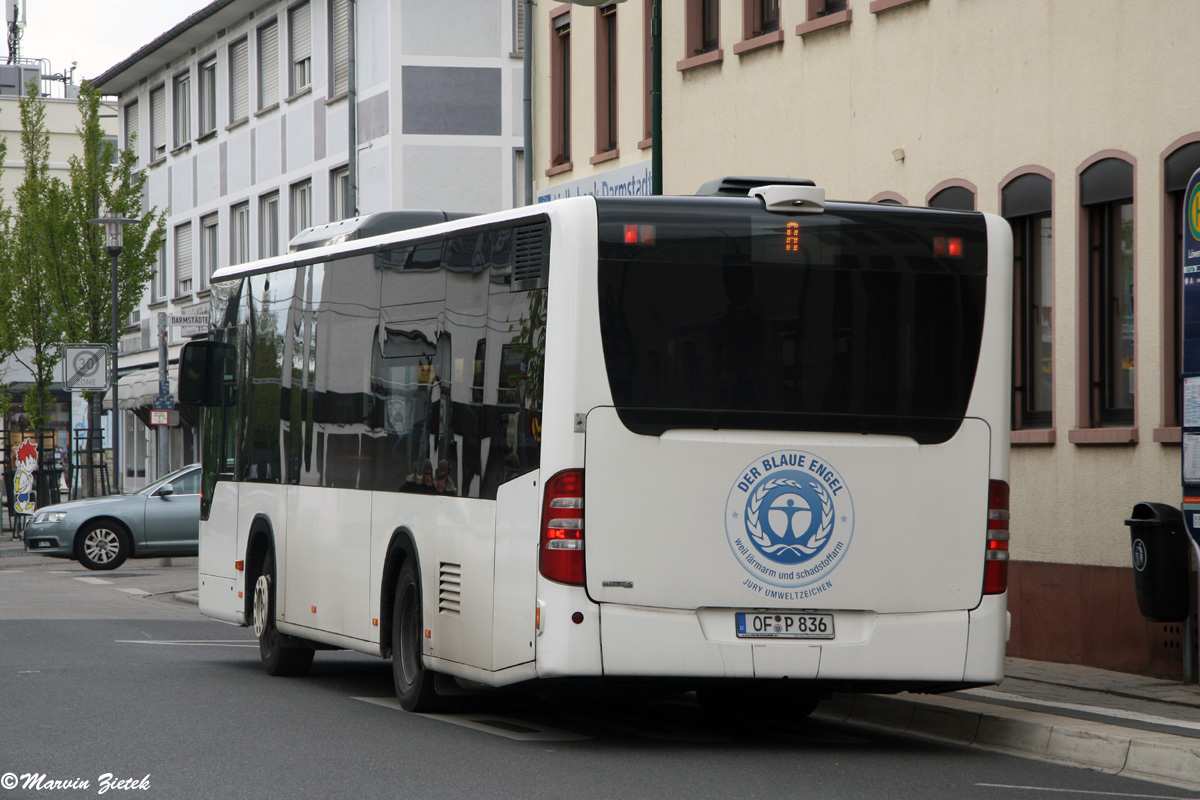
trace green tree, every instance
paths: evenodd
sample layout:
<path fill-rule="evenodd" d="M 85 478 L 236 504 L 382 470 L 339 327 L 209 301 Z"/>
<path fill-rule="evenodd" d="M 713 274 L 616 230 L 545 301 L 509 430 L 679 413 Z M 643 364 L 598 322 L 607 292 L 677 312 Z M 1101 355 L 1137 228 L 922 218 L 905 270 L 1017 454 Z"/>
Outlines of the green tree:
<path fill-rule="evenodd" d="M 106 248 L 103 226 L 88 222 L 101 216 L 123 217 L 139 221 L 125 226 L 117 270 L 118 320 L 124 322 L 139 303 L 154 272 L 165 229 L 165 216 L 153 209 L 143 212 L 144 172 L 137 169 L 132 139 L 120 153 L 106 136 L 100 122 L 100 92 L 85 81 L 78 96 L 80 123 L 77 130 L 83 154 L 69 158 L 69 177 L 64 192 L 65 236 L 49 275 L 55 312 L 61 321 L 65 342 L 111 342 L 112 294 L 112 259 Z M 103 393 L 88 393 L 90 428 L 99 429 L 100 403 Z"/>
<path fill-rule="evenodd" d="M 31 426 L 40 434 L 48 420 L 51 401 L 49 389 L 60 357 L 63 328 L 48 284 L 59 256 L 58 245 L 64 237 L 63 183 L 49 174 L 49 136 L 45 119 L 45 104 L 38 94 L 36 82 L 31 81 L 20 101 L 21 137 L 25 175 L 15 194 L 15 213 L 5 217 L 3 264 L 6 313 L 14 356 L 32 374 L 32 385 L 26 390 L 24 407 Z"/>
<path fill-rule="evenodd" d="M 140 301 L 153 272 L 165 226 L 164 216 L 152 210 L 142 213 L 145 175 L 136 169 L 136 157 L 131 149 L 118 153 L 100 125 L 100 94 L 85 83 L 77 100 L 81 123 L 76 130 L 83 154 L 71 157 L 67 182 L 49 173 L 50 136 L 46 123 L 46 108 L 33 80 L 20 100 L 21 134 L 25 176 L 15 195 L 15 209 L 0 203 L 0 296 L 7 310 L 0 322 L 0 355 L 10 353 L 31 372 L 34 381 L 26 393 L 25 410 L 31 424 L 39 434 L 48 422 L 52 399 L 48 388 L 55 378 L 63 344 L 70 342 L 111 342 L 112 266 L 102 227 L 88 221 L 101 216 L 117 216 L 139 220 L 125 227 L 123 247 L 117 270 L 118 320 L 125 320 Z M 92 427 L 98 427 L 101 392 L 88 396 Z"/>

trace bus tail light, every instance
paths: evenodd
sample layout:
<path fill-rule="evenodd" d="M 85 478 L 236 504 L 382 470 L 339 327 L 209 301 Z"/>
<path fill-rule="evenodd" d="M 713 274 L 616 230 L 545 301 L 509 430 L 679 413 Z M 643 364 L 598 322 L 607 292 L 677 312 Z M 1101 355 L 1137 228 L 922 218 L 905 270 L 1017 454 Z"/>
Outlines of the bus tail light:
<path fill-rule="evenodd" d="M 539 565 L 541 574 L 549 579 L 572 585 L 584 585 L 584 572 L 583 479 L 583 469 L 561 471 L 546 483 L 541 527 Z"/>
<path fill-rule="evenodd" d="M 1009 550 L 1009 487 L 1006 482 L 992 480 L 989 485 L 989 499 L 983 594 L 1001 594 L 1007 591 Z"/>

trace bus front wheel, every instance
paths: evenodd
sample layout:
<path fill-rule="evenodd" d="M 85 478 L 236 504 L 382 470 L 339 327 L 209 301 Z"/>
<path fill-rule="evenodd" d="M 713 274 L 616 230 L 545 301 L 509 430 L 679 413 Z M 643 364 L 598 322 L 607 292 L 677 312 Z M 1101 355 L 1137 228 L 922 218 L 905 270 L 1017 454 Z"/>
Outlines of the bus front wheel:
<path fill-rule="evenodd" d="M 275 614 L 277 593 L 275 589 L 275 563 L 273 550 L 268 550 L 264 560 L 262 572 L 256 580 L 253 601 L 254 629 L 259 641 L 260 655 L 265 671 L 272 676 L 304 676 L 310 670 L 314 655 L 313 648 L 295 644 L 291 638 L 279 632 L 275 624 Z"/>
<path fill-rule="evenodd" d="M 422 659 L 422 643 L 423 621 L 420 585 L 414 560 L 410 558 L 402 566 L 398 578 L 392 618 L 392 669 L 396 693 L 400 706 L 407 711 L 419 713 L 435 712 L 440 706 L 440 699 L 435 690 L 435 673 L 424 666 Z"/>

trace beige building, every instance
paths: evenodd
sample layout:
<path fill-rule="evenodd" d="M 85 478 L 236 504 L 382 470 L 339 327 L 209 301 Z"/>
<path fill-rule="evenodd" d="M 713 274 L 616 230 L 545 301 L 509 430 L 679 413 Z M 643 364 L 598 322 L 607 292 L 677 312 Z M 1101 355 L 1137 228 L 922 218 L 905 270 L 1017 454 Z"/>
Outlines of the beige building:
<path fill-rule="evenodd" d="M 1190 0 L 1133 3 L 1123 0 L 670 0 L 662 3 L 663 187 L 667 194 L 692 194 L 707 180 L 728 174 L 811 178 L 833 198 L 974 209 L 1004 215 L 1013 225 L 1016 258 L 1010 602 L 1013 624 L 1009 654 L 1170 675 L 1180 673 L 1183 625 L 1144 622 L 1135 604 L 1128 529 L 1122 524 L 1136 502 L 1150 500 L 1178 506 L 1181 501 L 1178 392 L 1178 288 L 1181 199 L 1188 178 L 1200 164 L 1200 96 L 1188 89 L 1195 42 L 1200 41 L 1200 15 Z M 534 191 L 540 200 L 566 193 L 642 193 L 650 162 L 650 0 L 632 0 L 598 8 L 548 2 L 533 6 Z"/>

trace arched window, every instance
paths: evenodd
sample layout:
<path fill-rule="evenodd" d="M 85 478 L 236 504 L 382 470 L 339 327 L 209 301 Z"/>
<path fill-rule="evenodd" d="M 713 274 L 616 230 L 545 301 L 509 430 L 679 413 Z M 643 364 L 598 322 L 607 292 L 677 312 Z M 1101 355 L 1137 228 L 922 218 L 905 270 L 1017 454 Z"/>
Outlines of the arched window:
<path fill-rule="evenodd" d="M 1133 426 L 1135 389 L 1134 239 L 1133 164 L 1121 158 L 1109 157 L 1096 161 L 1080 173 L 1079 192 L 1087 238 L 1085 258 L 1087 333 L 1087 401 L 1081 427 Z"/>
<path fill-rule="evenodd" d="M 928 204 L 930 208 L 970 211 L 975 210 L 975 192 L 963 186 L 950 186 L 939 191 L 929 199 Z"/>
<path fill-rule="evenodd" d="M 1052 427 L 1053 393 L 1053 261 L 1052 182 L 1046 175 L 1029 172 L 1017 176 L 1004 185 L 1001 192 L 1001 214 L 1009 221 L 1013 234 L 1014 278 L 1014 299 L 1013 430 Z"/>

